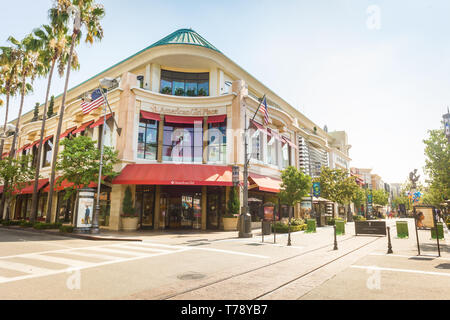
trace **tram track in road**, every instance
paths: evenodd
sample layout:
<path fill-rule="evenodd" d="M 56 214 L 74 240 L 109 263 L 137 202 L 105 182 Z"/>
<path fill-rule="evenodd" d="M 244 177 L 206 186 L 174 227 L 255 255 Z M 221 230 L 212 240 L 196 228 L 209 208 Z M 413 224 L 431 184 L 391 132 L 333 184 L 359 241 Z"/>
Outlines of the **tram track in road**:
<path fill-rule="evenodd" d="M 285 258 L 269 263 L 265 265 L 254 268 L 235 274 L 213 281 L 200 285 L 196 287 L 169 295 L 160 299 L 165 300 L 173 299 L 179 296 L 191 293 L 226 281 L 248 274 L 267 268 L 271 267 L 278 264 L 303 256 L 316 252 L 320 250 L 328 248 L 332 248 L 333 244 L 331 243 L 325 245 L 302 252 L 289 257 Z M 337 243 L 342 243 L 356 238 L 358 237 L 354 235 L 350 237 L 342 240 Z M 363 245 L 365 246 L 370 244 L 370 243 Z M 378 237 L 375 241 L 380 239 Z M 267 294 L 266 292 L 262 297 Z M 328 263 L 326 264 L 332 263 L 332 261 Z M 345 254 L 346 255 L 352 252 Z M 302 275 L 306 276 L 307 274 Z M 334 259 L 336 260 L 340 258 Z"/>

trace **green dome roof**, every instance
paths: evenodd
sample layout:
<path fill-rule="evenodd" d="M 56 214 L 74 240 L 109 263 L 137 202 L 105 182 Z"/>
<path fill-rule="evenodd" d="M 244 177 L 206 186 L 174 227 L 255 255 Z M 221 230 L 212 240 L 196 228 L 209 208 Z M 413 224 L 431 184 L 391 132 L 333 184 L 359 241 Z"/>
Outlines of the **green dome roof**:
<path fill-rule="evenodd" d="M 172 44 L 183 44 L 199 46 L 214 50 L 220 53 L 220 51 L 205 39 L 193 30 L 191 29 L 180 29 L 160 40 L 146 49 L 154 47 Z"/>

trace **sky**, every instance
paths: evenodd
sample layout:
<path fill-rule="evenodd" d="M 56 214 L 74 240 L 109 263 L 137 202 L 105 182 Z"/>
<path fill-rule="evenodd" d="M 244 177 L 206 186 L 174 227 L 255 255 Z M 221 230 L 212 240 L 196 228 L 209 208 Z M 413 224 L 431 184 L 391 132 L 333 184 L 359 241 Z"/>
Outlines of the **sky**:
<path fill-rule="evenodd" d="M 440 0 L 365 1 L 343 0 L 290 1 L 238 0 L 219 1 L 195 0 L 188 1 L 116 0 L 96 0 L 105 6 L 106 15 L 102 23 L 105 31 L 103 40 L 93 45 L 82 45 L 77 49 L 82 69 L 71 73 L 69 87 L 73 87 L 180 28 L 192 28 L 239 65 L 322 128 L 326 125 L 330 131 L 346 131 L 351 145 L 350 154 L 353 167 L 371 168 L 387 183 L 404 182 L 412 170 L 417 168 L 423 177 L 422 169 L 425 164 L 423 140 L 427 137 L 427 130 L 440 129 L 442 117 L 450 103 L 450 18 L 450 1 Z M 0 45 L 6 45 L 10 35 L 20 39 L 35 28 L 47 23 L 47 12 L 53 0 L 0 0 Z M 47 79 L 39 79 L 34 82 L 35 92 L 25 98 L 24 112 L 32 110 L 36 102 L 44 103 Z M 62 93 L 64 80 L 57 77 L 50 92 L 56 96 Z M 18 97 L 12 101 L 10 120 L 18 115 L 19 102 Z M 4 111 L 0 109 L 0 122 L 4 122 Z"/>

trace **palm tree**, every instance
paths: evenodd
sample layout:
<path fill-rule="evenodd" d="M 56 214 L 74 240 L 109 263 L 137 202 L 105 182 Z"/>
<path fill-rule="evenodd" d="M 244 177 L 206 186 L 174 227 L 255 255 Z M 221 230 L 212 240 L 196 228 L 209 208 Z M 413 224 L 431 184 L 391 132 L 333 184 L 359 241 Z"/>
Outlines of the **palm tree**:
<path fill-rule="evenodd" d="M 11 148 L 10 157 L 14 158 L 16 150 L 15 146 L 20 128 L 20 124 L 25 96 L 32 88 L 31 84 L 38 75 L 43 72 L 42 64 L 39 60 L 39 53 L 36 48 L 38 44 L 32 34 L 29 34 L 20 42 L 13 37 L 9 37 L 8 40 L 15 48 L 19 55 L 19 73 L 20 81 L 18 84 L 18 88 L 20 91 L 21 97 L 18 116 L 16 123 L 16 128 Z M 30 79 L 30 83 L 26 82 Z"/>
<path fill-rule="evenodd" d="M 58 62 L 58 72 L 61 78 L 64 73 L 64 66 L 68 59 L 68 50 L 70 41 L 70 37 L 67 36 L 68 30 L 66 26 L 55 23 L 51 25 L 43 25 L 41 29 L 35 29 L 34 33 L 38 40 L 41 61 L 45 69 L 45 73 L 48 74 L 48 81 L 44 109 L 40 137 L 40 142 L 38 146 L 37 159 L 41 159 L 46 120 L 47 118 L 47 111 L 50 92 L 54 70 Z M 38 199 L 38 186 L 40 171 L 40 163 L 38 162 L 35 169 L 35 176 L 31 210 L 30 221 L 34 223 L 37 215 Z M 72 68 L 75 69 L 79 67 L 78 58 L 74 51 L 72 61 Z M 47 222 L 50 222 L 50 216 L 47 216 Z"/>
<path fill-rule="evenodd" d="M 9 113 L 9 109 L 10 97 L 15 95 L 17 91 L 18 79 L 19 57 L 18 52 L 11 47 L 0 47 L 0 72 L 2 75 L 4 85 L 3 86 L 2 92 L 6 97 L 6 105 L 4 127 L 4 132 L 6 132 L 8 120 Z M 1 140 L 0 145 L 0 155 L 3 154 L 4 144 L 4 140 Z"/>
<path fill-rule="evenodd" d="M 47 217 L 51 217 L 51 211 L 53 199 L 54 186 L 56 173 L 56 164 L 60 138 L 65 108 L 66 98 L 73 54 L 75 45 L 82 37 L 82 31 L 85 31 L 85 42 L 92 44 L 96 40 L 100 41 L 103 37 L 103 29 L 99 21 L 104 17 L 105 13 L 103 6 L 95 3 L 95 0 L 56 0 L 55 6 L 50 11 L 50 16 L 52 24 L 63 25 L 68 22 L 68 16 L 73 15 L 74 17 L 73 31 L 71 39 L 71 44 L 68 57 L 65 84 L 61 106 L 59 110 L 59 120 L 55 139 L 52 163 L 49 196 L 48 194 Z"/>
<path fill-rule="evenodd" d="M 13 46 L 2 48 L 2 52 L 9 56 L 14 63 L 17 73 L 17 90 L 20 90 L 21 94 L 21 99 L 19 109 L 18 117 L 16 121 L 16 127 L 9 155 L 10 159 L 15 157 L 16 150 L 15 145 L 18 137 L 25 95 L 32 90 L 32 85 L 26 81 L 29 80 L 32 82 L 42 69 L 39 60 L 39 55 L 36 49 L 36 42 L 31 33 L 20 42 L 13 37 L 9 37 L 8 42 Z M 0 212 L 3 213 L 5 201 L 5 193 L 3 193 L 0 203 Z M 9 214 L 7 214 L 5 219 L 9 219 Z M 8 187 L 5 182 L 5 190 Z M 5 131 L 7 122 L 5 120 Z"/>

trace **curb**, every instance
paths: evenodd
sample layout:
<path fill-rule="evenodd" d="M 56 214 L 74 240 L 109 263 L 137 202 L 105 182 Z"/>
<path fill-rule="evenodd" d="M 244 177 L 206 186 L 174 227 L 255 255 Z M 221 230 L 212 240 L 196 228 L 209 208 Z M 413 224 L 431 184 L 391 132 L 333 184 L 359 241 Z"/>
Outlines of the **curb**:
<path fill-rule="evenodd" d="M 0 226 L 0 231 L 2 228 L 6 229 L 26 232 L 37 233 L 57 236 L 70 238 L 74 238 L 93 241 L 111 241 L 134 242 L 141 242 L 144 240 L 140 239 L 136 239 L 112 238 L 108 238 L 96 236 L 77 234 L 66 233 L 58 232 L 50 232 L 43 230 L 38 230 L 31 228 L 23 228 L 12 226 Z"/>

